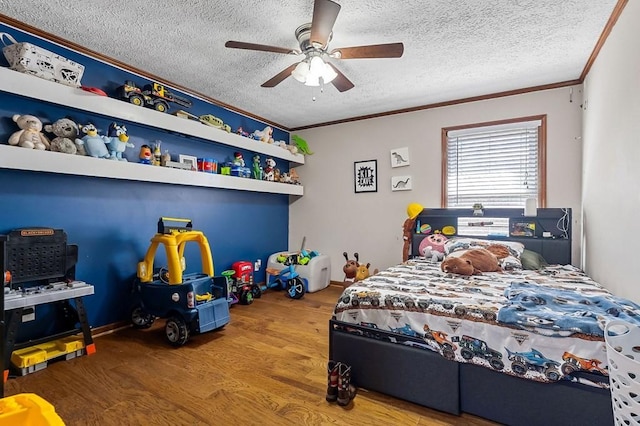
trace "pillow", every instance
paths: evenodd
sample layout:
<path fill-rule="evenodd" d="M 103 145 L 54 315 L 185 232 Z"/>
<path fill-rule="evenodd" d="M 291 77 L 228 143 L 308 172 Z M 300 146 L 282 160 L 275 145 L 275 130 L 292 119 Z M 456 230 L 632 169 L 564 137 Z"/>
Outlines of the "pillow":
<path fill-rule="evenodd" d="M 548 265 L 548 263 L 541 254 L 531 250 L 525 249 L 520 257 L 522 268 L 526 270 L 538 270 Z"/>
<path fill-rule="evenodd" d="M 503 258 L 499 259 L 500 265 L 504 270 L 522 269 L 523 267 L 520 258 L 524 250 L 524 246 L 522 243 L 507 241 L 455 237 L 445 242 L 445 255 L 449 255 L 456 252 L 476 248 L 486 248 L 492 245 L 498 245 L 503 247 L 508 251 L 509 255 Z"/>

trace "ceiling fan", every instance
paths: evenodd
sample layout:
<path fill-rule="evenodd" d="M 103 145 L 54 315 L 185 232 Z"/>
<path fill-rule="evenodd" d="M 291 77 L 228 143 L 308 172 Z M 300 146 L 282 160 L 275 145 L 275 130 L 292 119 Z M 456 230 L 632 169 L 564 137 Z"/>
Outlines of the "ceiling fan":
<path fill-rule="evenodd" d="M 293 49 L 235 41 L 227 41 L 224 47 L 297 55 L 303 54 L 305 58 L 301 61 L 291 65 L 261 85 L 263 87 L 274 87 L 291 75 L 297 80 L 309 86 L 317 86 L 330 82 L 341 92 L 349 90 L 355 86 L 349 79 L 332 64 L 326 61 L 327 58 L 338 59 L 381 58 L 397 58 L 402 56 L 404 49 L 403 43 L 391 43 L 340 48 L 329 50 L 328 45 L 332 37 L 332 30 L 341 6 L 333 1 L 329 0 L 315 0 L 313 12 L 312 22 L 304 24 L 297 28 L 295 33 L 300 49 Z"/>

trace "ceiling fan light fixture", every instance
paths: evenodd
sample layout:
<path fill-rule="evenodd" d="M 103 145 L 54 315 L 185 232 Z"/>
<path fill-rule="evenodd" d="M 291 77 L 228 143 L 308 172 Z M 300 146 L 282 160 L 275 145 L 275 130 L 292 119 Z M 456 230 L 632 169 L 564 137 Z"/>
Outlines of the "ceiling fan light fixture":
<path fill-rule="evenodd" d="M 337 76 L 337 74 L 335 70 L 327 63 L 324 64 L 324 69 L 322 75 L 322 76 L 324 83 L 329 83 L 334 80 Z"/>
<path fill-rule="evenodd" d="M 301 83 L 305 83 L 307 78 L 307 76 L 309 73 L 309 64 L 305 61 L 300 61 L 295 68 L 291 73 L 292 77 Z"/>

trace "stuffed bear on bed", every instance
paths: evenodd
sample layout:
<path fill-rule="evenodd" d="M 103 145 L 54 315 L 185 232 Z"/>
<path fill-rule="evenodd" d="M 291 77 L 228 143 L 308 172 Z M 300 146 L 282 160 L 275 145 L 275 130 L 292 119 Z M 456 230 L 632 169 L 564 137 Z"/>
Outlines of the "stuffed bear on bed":
<path fill-rule="evenodd" d="M 441 264 L 442 271 L 448 273 L 453 273 L 467 276 L 476 275 L 480 275 L 484 272 L 502 272 L 502 268 L 499 266 L 498 257 L 491 252 L 485 249 L 472 249 L 463 251 L 461 255 L 450 255 L 445 258 Z"/>

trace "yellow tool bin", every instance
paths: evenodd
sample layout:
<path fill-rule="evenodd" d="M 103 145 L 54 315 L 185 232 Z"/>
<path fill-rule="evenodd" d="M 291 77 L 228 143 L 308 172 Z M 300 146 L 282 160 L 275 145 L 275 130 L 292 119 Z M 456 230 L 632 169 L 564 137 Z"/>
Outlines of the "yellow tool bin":
<path fill-rule="evenodd" d="M 30 392 L 7 397 L 0 399 L 0 426 L 14 426 L 18 425 L 41 426 L 64 426 L 64 422 L 57 414 L 53 405 L 37 395 Z"/>
<path fill-rule="evenodd" d="M 82 337 L 71 336 L 64 338 L 32 346 L 14 351 L 11 357 L 11 362 L 18 370 L 21 376 L 38 371 L 47 367 L 48 361 L 63 357 L 67 360 L 74 358 L 83 354 L 84 350 L 84 343 Z"/>

